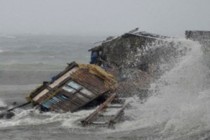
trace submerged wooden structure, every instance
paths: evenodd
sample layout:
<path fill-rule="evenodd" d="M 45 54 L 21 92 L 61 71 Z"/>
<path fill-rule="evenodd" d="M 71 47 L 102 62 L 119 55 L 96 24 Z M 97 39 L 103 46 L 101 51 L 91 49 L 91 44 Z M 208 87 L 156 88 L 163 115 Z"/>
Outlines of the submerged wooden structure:
<path fill-rule="evenodd" d="M 107 73 L 102 69 L 98 66 L 94 65 L 79 65 L 73 62 L 67 66 L 64 71 L 63 71 L 54 77 L 51 82 L 45 82 L 39 87 L 32 92 L 30 94 L 27 98 L 30 101 L 36 106 L 40 106 L 42 110 L 50 111 L 63 112 L 71 111 L 72 112 L 76 111 L 89 103 L 94 100 L 103 95 L 107 96 L 113 93 L 116 89 L 116 84 L 117 84 L 112 75 Z"/>
<path fill-rule="evenodd" d="M 66 67 L 64 71 L 60 72 L 59 74 L 52 78 L 52 81 L 48 82 L 43 82 L 43 84 L 29 94 L 27 100 L 32 103 L 36 107 L 37 107 L 42 111 L 66 112 L 74 112 L 84 108 L 88 106 L 92 103 L 97 101 L 98 108 L 86 118 L 81 121 L 82 125 L 86 126 L 94 123 L 98 117 L 100 112 L 104 112 L 112 102 L 112 101 L 117 99 L 117 95 L 115 92 L 117 88 L 117 83 L 112 75 L 108 73 L 100 67 L 96 65 L 84 64 L 79 64 L 72 62 Z M 109 121 L 110 122 L 109 126 L 114 123 L 116 118 L 122 113 L 115 113 Z M 119 109 L 124 106 L 118 106 Z"/>

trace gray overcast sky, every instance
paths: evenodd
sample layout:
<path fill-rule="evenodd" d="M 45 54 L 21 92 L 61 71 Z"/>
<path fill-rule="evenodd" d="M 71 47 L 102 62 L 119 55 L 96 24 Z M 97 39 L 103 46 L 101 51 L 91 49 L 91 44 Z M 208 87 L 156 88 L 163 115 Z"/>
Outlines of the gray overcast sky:
<path fill-rule="evenodd" d="M 136 27 L 146 31 L 160 34 L 177 36 L 182 35 L 186 29 L 203 30 L 210 30 L 210 0 L 0 0 L 0 34 L 24 33 L 45 34 L 63 34 L 104 35 L 120 34 Z"/>

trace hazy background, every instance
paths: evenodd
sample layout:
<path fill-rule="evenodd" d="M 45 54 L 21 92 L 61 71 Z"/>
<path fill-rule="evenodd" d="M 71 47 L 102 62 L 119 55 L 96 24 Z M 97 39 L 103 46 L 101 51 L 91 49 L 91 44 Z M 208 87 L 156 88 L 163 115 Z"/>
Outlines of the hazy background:
<path fill-rule="evenodd" d="M 23 34 L 27 33 L 32 34 L 59 34 L 82 35 L 107 35 L 120 34 L 136 27 L 138 27 L 142 30 L 160 34 L 177 36 L 182 35 L 186 29 L 201 30 L 210 30 L 210 12 L 209 8 L 210 2 L 209 0 L 0 0 L 0 34 Z"/>

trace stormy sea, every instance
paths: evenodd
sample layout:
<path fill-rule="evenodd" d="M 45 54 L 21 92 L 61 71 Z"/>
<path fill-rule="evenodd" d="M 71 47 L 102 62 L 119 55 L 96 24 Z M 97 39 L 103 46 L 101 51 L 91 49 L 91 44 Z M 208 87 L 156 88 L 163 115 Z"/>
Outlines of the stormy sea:
<path fill-rule="evenodd" d="M 0 119 L 0 140 L 59 140 L 80 140 L 84 139 L 99 140 L 162 140 L 205 140 L 210 139 L 210 112 L 209 108 L 210 104 L 210 69 L 207 64 L 210 59 L 206 53 L 198 42 L 188 40 L 180 38 L 172 38 L 173 42 L 178 44 L 181 49 L 183 46 L 188 48 L 188 52 L 173 62 L 173 67 L 165 70 L 161 76 L 150 85 L 150 96 L 143 102 L 135 95 L 126 99 L 131 103 L 125 111 L 125 118 L 123 122 L 116 124 L 115 129 L 104 128 L 100 127 L 82 127 L 80 123 L 81 119 L 86 117 L 93 110 L 83 110 L 73 113 L 41 113 L 37 110 L 29 108 L 27 109 L 15 109 L 15 116 L 11 119 Z M 48 81 L 56 74 L 65 68 L 67 63 L 74 61 L 81 63 L 89 63 L 90 56 L 88 49 L 94 47 L 94 43 L 103 39 L 105 37 L 67 36 L 39 35 L 19 35 L 17 36 L 0 36 L 0 107 L 2 111 L 6 108 L 10 108 L 13 102 L 20 104 L 25 102 L 25 97 L 40 84 L 44 81 Z"/>

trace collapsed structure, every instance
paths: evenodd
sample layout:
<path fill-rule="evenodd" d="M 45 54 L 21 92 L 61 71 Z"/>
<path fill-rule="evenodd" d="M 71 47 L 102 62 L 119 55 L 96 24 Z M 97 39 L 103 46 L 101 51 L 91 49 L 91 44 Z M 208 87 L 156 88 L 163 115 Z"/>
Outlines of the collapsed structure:
<path fill-rule="evenodd" d="M 103 96 L 108 95 L 112 93 L 116 90 L 117 86 L 117 82 L 115 81 L 114 77 L 99 67 L 95 65 L 80 65 L 72 61 L 65 69 L 65 70 L 56 75 L 51 82 L 45 82 L 39 87 L 35 90 L 27 97 L 28 101 L 32 102 L 34 106 L 38 105 L 42 111 L 48 111 L 65 112 L 69 111 L 73 112 L 76 111 L 85 105 L 92 102 L 94 100 L 103 95 Z"/>
<path fill-rule="evenodd" d="M 101 105 L 97 109 L 86 118 L 85 118 L 80 122 L 85 126 L 91 124 L 100 124 L 111 126 L 116 122 L 121 115 L 125 107 L 122 102 L 115 103 L 114 108 L 117 108 L 119 110 L 110 116 L 106 117 L 106 122 L 100 123 L 102 122 L 96 121 L 100 118 L 99 113 L 103 113 L 104 110 L 108 108 L 113 108 L 110 104 L 115 100 L 117 100 L 117 95 L 115 92 L 117 89 L 118 85 L 113 75 L 110 74 L 97 65 L 85 64 L 79 64 L 72 62 L 66 67 L 64 71 L 61 72 L 57 75 L 49 82 L 45 82 L 40 86 L 29 94 L 27 100 L 32 103 L 34 107 L 38 108 L 42 111 L 67 112 L 69 111 L 72 112 L 78 111 L 80 109 L 89 107 L 93 105 Z"/>

